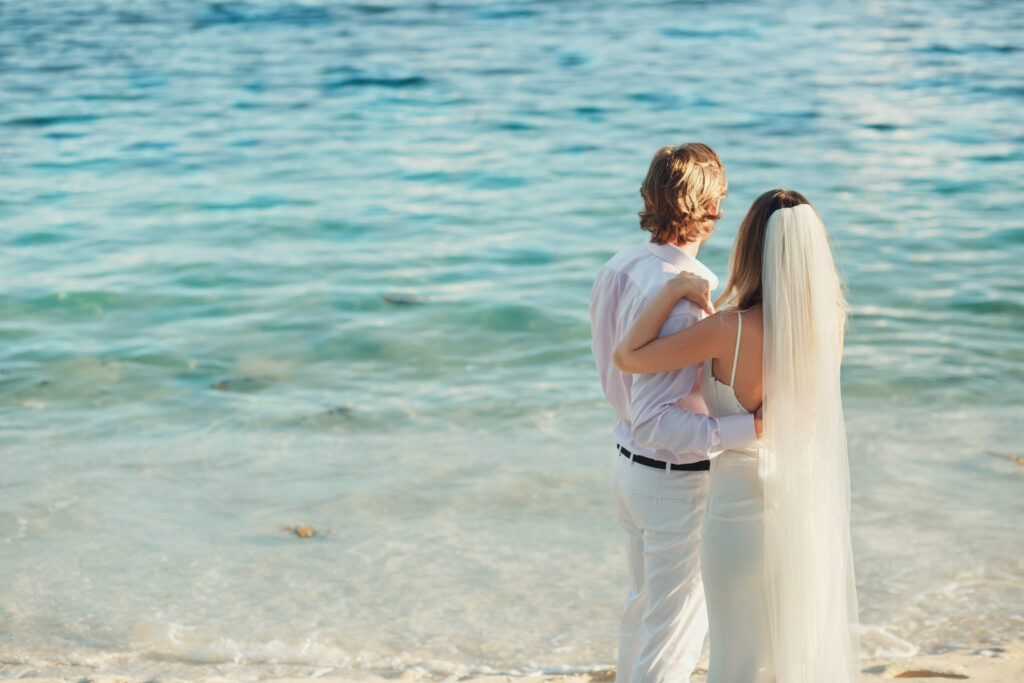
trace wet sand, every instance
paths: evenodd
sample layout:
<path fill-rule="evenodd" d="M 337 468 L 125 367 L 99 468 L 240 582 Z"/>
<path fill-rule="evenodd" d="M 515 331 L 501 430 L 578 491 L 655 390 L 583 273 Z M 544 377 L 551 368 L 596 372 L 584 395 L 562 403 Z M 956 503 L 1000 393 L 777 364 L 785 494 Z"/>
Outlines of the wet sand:
<path fill-rule="evenodd" d="M 871 660 L 862 662 L 862 683 L 886 680 L 906 680 L 913 679 L 925 681 L 962 680 L 977 683 L 1021 683 L 1024 679 L 1024 643 L 1006 647 L 954 652 L 938 655 L 928 655 L 892 660 Z M 244 680 L 264 680 L 279 683 L 296 683 L 314 678 L 327 683 L 379 683 L 400 681 L 425 683 L 434 679 L 424 671 L 408 670 L 400 674 L 347 673 L 343 675 L 331 675 L 331 670 L 324 670 L 302 677 L 265 678 L 254 676 L 252 670 L 224 673 L 228 675 L 198 677 L 156 676 L 138 677 L 124 676 L 108 673 L 90 673 L 77 667 L 57 677 L 32 677 L 23 673 L 17 676 L 17 680 L 34 683 L 140 683 L 151 681 L 169 681 L 200 680 L 209 683 L 225 683 Z M 452 676 L 442 680 L 469 683 L 608 683 L 614 680 L 614 669 L 566 675 L 513 676 L 499 674 L 456 677 Z M 704 683 L 706 679 L 702 668 L 697 670 L 690 683 Z"/>

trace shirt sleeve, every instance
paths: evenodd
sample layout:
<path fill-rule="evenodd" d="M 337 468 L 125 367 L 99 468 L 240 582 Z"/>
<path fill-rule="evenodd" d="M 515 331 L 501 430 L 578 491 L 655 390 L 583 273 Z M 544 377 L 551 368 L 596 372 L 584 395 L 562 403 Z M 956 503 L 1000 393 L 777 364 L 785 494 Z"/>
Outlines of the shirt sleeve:
<path fill-rule="evenodd" d="M 654 449 L 671 453 L 673 463 L 689 463 L 715 456 L 724 451 L 737 448 L 756 447 L 757 443 L 753 415 L 738 415 L 716 418 L 682 409 L 678 403 L 689 394 L 697 381 L 700 363 L 673 372 L 634 375 L 631 390 L 632 436 L 635 443 Z M 672 314 L 662 328 L 659 337 L 684 329 L 698 320 L 694 314 Z"/>
<path fill-rule="evenodd" d="M 625 276 L 605 266 L 598 274 L 593 288 L 590 309 L 591 331 L 591 348 L 604 394 L 618 418 L 628 422 L 629 389 L 627 388 L 632 378 L 624 375 L 613 366 L 612 357 L 617 341 L 616 329 L 618 308 L 626 282 Z"/>

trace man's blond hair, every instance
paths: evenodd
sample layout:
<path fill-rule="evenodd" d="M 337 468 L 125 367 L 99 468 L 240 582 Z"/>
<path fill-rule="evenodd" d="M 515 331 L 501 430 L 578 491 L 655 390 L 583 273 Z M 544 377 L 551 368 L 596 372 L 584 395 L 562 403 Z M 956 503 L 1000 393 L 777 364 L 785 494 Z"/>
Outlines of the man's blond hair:
<path fill-rule="evenodd" d="M 708 146 L 700 143 L 686 143 L 676 147 L 664 146 L 655 153 L 640 191 L 644 201 L 644 208 L 639 214 L 641 227 L 652 233 L 651 241 L 658 244 L 683 244 L 703 240 L 714 230 L 714 222 L 722 216 L 715 212 L 717 200 L 725 196 L 728 182 L 719 156 Z"/>

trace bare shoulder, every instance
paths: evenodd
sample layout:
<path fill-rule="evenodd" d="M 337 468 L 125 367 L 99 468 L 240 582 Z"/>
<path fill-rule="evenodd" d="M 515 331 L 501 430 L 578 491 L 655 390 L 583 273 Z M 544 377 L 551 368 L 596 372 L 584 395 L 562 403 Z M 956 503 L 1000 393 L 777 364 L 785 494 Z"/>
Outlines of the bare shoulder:
<path fill-rule="evenodd" d="M 729 332 L 730 331 L 734 333 L 737 327 L 735 311 L 731 309 L 722 309 L 708 316 L 701 321 L 702 324 L 717 331 Z"/>
<path fill-rule="evenodd" d="M 759 305 L 742 311 L 743 322 L 745 329 L 749 324 L 754 329 L 763 330 L 763 308 Z M 733 311 L 737 313 L 739 311 Z"/>
<path fill-rule="evenodd" d="M 734 340 L 740 319 L 742 316 L 742 333 L 744 338 L 750 337 L 763 338 L 763 315 L 761 306 L 757 306 L 743 311 L 735 309 L 724 309 L 709 317 L 720 316 L 720 326 L 729 331 Z"/>
<path fill-rule="evenodd" d="M 761 306 L 756 306 L 742 312 L 743 324 L 743 332 L 744 338 L 750 337 L 755 339 L 760 342 L 763 338 L 764 323 L 763 322 L 763 310 Z"/>
<path fill-rule="evenodd" d="M 728 308 L 722 309 L 707 318 L 709 320 L 713 320 L 717 321 L 717 326 L 734 334 L 738 326 L 738 311 L 735 309 Z"/>
<path fill-rule="evenodd" d="M 717 358 L 721 357 L 730 351 L 734 342 L 737 328 L 737 317 L 734 310 L 722 310 L 706 317 L 696 325 L 700 327 L 701 335 L 712 343 L 714 351 L 713 356 Z"/>

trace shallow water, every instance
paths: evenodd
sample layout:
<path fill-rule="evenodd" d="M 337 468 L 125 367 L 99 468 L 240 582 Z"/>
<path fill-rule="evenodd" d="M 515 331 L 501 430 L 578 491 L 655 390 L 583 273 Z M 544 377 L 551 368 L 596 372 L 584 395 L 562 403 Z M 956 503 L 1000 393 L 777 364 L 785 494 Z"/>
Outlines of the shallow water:
<path fill-rule="evenodd" d="M 625 591 L 625 559 L 606 490 L 611 424 L 590 359 L 587 305 L 592 277 L 606 258 L 637 240 L 638 185 L 657 146 L 698 138 L 719 150 L 731 177 L 725 216 L 701 258 L 723 276 L 732 239 L 749 201 L 770 186 L 792 186 L 812 198 L 830 226 L 853 308 L 843 376 L 854 482 L 855 545 L 867 657 L 997 644 L 1024 631 L 1024 570 L 1019 423 L 1024 413 L 1024 233 L 1019 212 L 1024 173 L 1020 120 L 1024 14 L 1014 3 L 869 2 L 848 6 L 677 3 L 220 3 L 147 0 L 140 2 L 17 2 L 0 6 L 0 165 L 7 189 L 0 198 L 0 445 L 0 675 L 82 666 L 149 675 L 202 670 L 260 675 L 425 667 L 436 674 L 600 666 L 614 661 L 617 616 Z M 300 540 L 283 527 L 307 522 L 323 533 Z"/>

